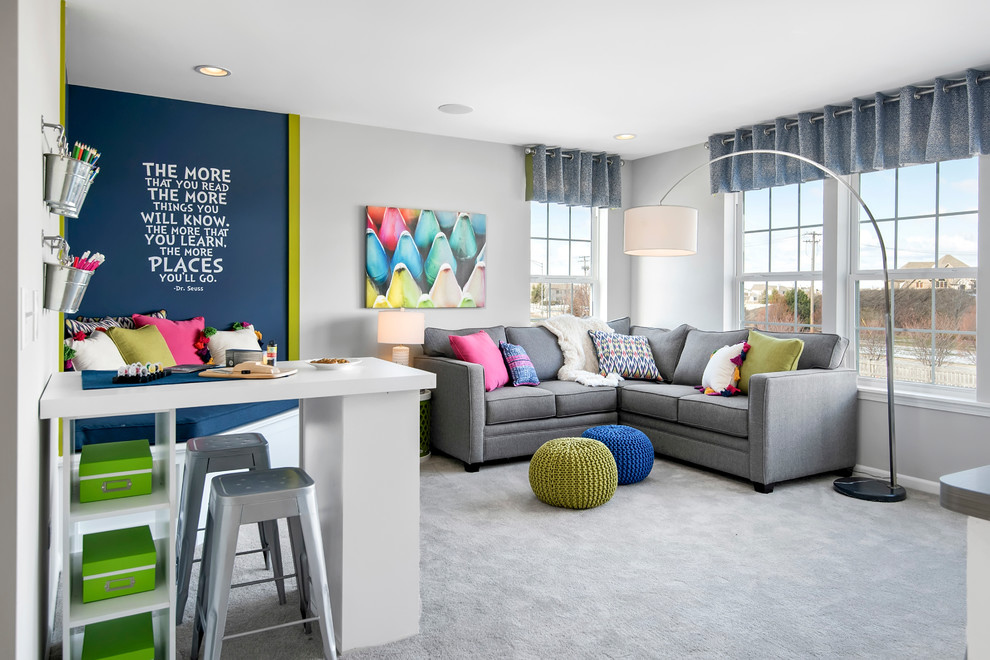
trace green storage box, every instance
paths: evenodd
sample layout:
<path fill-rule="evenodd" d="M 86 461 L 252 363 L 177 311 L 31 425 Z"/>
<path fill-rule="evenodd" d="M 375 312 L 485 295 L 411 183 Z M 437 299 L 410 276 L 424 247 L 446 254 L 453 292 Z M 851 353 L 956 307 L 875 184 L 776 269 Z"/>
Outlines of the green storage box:
<path fill-rule="evenodd" d="M 152 489 L 152 460 L 149 441 L 145 439 L 82 446 L 79 466 L 80 502 L 90 502 L 150 494 Z"/>
<path fill-rule="evenodd" d="M 85 626 L 82 650 L 82 660 L 154 660 L 155 654 L 152 614 L 150 612 L 91 624 Z"/>
<path fill-rule="evenodd" d="M 135 593 L 153 590 L 155 586 L 156 560 L 156 548 L 148 525 L 84 535 L 83 539 L 82 562 L 82 599 L 84 603 L 107 599 Z"/>

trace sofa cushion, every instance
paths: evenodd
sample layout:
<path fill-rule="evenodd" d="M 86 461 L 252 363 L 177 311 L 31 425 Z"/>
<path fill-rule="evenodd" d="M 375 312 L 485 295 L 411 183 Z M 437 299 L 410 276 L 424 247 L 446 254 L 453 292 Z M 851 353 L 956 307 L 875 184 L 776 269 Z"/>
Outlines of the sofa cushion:
<path fill-rule="evenodd" d="M 677 365 L 684 347 L 688 332 L 695 328 L 685 323 L 671 330 L 642 326 L 631 326 L 631 334 L 645 336 L 648 340 L 654 357 L 654 361 L 664 382 L 671 382 Z"/>
<path fill-rule="evenodd" d="M 635 335 L 627 335 L 611 332 L 589 331 L 597 353 L 601 376 L 616 373 L 624 378 L 641 380 L 660 381 L 661 377 L 657 369 L 647 338 Z"/>
<path fill-rule="evenodd" d="M 804 341 L 799 338 L 782 338 L 772 337 L 751 329 L 748 340 L 750 349 L 740 369 L 740 378 L 738 387 L 743 394 L 748 394 L 748 386 L 751 376 L 758 373 L 766 373 L 795 370 L 804 348 Z"/>
<path fill-rule="evenodd" d="M 692 386 L 661 383 L 648 383 L 629 381 L 624 381 L 619 387 L 619 406 L 622 411 L 629 412 L 673 422 L 677 421 L 677 410 L 678 401 L 681 397 L 697 395 L 698 391 Z"/>
<path fill-rule="evenodd" d="M 470 335 L 482 330 L 491 336 L 495 345 L 500 341 L 506 341 L 506 335 L 504 326 L 499 325 L 486 328 L 469 328 L 453 330 L 429 327 L 425 328 L 423 350 L 424 354 L 430 356 L 438 356 L 456 359 L 449 342 L 449 335 L 461 336 Z"/>
<path fill-rule="evenodd" d="M 687 335 L 685 343 L 672 378 L 673 384 L 694 385 L 700 385 L 704 371 L 713 352 L 725 346 L 739 343 L 747 340 L 749 331 L 745 329 L 720 332 L 713 332 L 690 329 Z"/>
<path fill-rule="evenodd" d="M 542 381 L 556 379 L 558 371 L 563 365 L 563 355 L 558 343 L 557 336 L 544 327 L 505 327 L 504 331 L 508 342 L 522 346 L 533 364 L 538 378 Z"/>
<path fill-rule="evenodd" d="M 500 341 L 499 348 L 509 372 L 510 382 L 513 386 L 538 386 L 540 382 L 533 365 L 525 350 L 518 345 Z"/>
<path fill-rule="evenodd" d="M 497 424 L 554 417 L 556 411 L 554 394 L 546 389 L 525 387 L 527 388 L 501 388 L 485 393 L 486 424 Z"/>
<path fill-rule="evenodd" d="M 739 437 L 748 437 L 748 397 L 742 396 L 731 397 L 709 396 L 701 394 L 682 397 L 678 401 L 678 422 L 685 425 Z"/>
<path fill-rule="evenodd" d="M 626 335 L 632 334 L 630 331 L 630 317 L 624 317 L 607 321 L 607 324 L 612 328 L 615 333 Z"/>
<path fill-rule="evenodd" d="M 741 392 L 737 386 L 740 379 L 740 370 L 750 348 L 749 344 L 744 341 L 736 344 L 719 348 L 711 357 L 702 377 L 701 387 L 706 395 L 732 396 Z"/>
<path fill-rule="evenodd" d="M 821 368 L 832 369 L 839 367 L 849 343 L 848 339 L 832 333 L 792 333 L 761 331 L 762 333 L 771 337 L 784 339 L 793 338 L 801 339 L 804 343 L 804 349 L 798 361 L 797 369 Z"/>
<path fill-rule="evenodd" d="M 616 388 L 610 387 L 591 387 L 568 381 L 551 380 L 542 383 L 538 389 L 547 390 L 555 394 L 556 417 L 563 417 L 602 412 L 612 412 L 616 411 L 617 397 Z"/>
<path fill-rule="evenodd" d="M 489 335 L 481 330 L 472 334 L 464 336 L 453 335 L 449 337 L 452 349 L 457 359 L 464 361 L 482 365 L 484 372 L 485 391 L 491 391 L 509 383 L 509 377 L 502 354 Z"/>

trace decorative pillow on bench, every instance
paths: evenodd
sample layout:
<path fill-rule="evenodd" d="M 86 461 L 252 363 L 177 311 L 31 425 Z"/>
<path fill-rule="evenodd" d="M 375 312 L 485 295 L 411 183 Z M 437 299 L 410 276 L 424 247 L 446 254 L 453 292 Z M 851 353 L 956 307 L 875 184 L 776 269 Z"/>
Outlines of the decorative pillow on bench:
<path fill-rule="evenodd" d="M 765 373 L 796 370 L 800 358 L 804 348 L 804 341 L 798 338 L 784 339 L 777 339 L 751 329 L 749 335 L 748 342 L 751 348 L 740 370 L 741 375 L 738 387 L 743 394 L 748 394 L 748 385 L 751 376 L 760 373 Z"/>
<path fill-rule="evenodd" d="M 492 339 L 486 332 L 480 331 L 473 334 L 462 336 L 450 335 L 449 339 L 451 348 L 456 358 L 463 361 L 482 365 L 484 369 L 485 391 L 488 392 L 503 386 L 509 382 L 509 378 L 502 355 Z"/>
<path fill-rule="evenodd" d="M 599 364 L 599 371 L 602 376 L 617 372 L 622 378 L 662 381 L 647 337 L 590 330 L 589 334 L 595 346 Z"/>
<path fill-rule="evenodd" d="M 534 366 L 524 348 L 518 345 L 500 341 L 499 348 L 507 367 L 511 382 L 513 386 L 537 386 L 541 384 Z"/>
<path fill-rule="evenodd" d="M 746 359 L 751 346 L 746 342 L 742 342 L 729 346 L 725 346 L 714 352 L 710 358 L 702 377 L 702 384 L 698 389 L 709 395 L 732 396 L 741 392 L 737 386 L 740 376 L 740 368 Z"/>

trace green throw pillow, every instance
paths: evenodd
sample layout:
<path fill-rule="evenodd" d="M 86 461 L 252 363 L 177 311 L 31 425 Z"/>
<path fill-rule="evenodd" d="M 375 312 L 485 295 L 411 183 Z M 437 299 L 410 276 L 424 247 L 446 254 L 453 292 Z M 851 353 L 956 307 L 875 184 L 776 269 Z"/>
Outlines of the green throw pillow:
<path fill-rule="evenodd" d="M 738 386 L 743 394 L 748 394 L 748 386 L 750 378 L 753 374 L 796 370 L 799 359 L 803 351 L 804 343 L 802 339 L 795 338 L 787 339 L 779 339 L 751 330 L 749 334 L 748 341 L 750 348 L 740 370 L 740 381 Z"/>
<path fill-rule="evenodd" d="M 157 327 L 153 325 L 132 329 L 128 329 L 116 327 L 108 329 L 107 333 L 117 347 L 125 363 L 160 363 L 165 367 L 175 366 L 176 362 L 163 336 Z"/>

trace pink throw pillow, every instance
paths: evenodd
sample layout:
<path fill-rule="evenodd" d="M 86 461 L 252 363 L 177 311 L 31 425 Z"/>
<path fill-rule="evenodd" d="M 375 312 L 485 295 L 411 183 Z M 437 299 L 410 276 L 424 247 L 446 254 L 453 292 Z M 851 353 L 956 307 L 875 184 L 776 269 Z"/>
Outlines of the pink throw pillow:
<path fill-rule="evenodd" d="M 202 364 L 203 360 L 199 357 L 193 344 L 199 340 L 200 335 L 205 327 L 204 317 L 196 317 L 186 320 L 176 321 L 137 314 L 133 314 L 132 318 L 137 328 L 152 325 L 158 328 L 175 360 L 176 364 Z"/>
<path fill-rule="evenodd" d="M 485 391 L 490 391 L 505 385 L 510 381 L 501 353 L 489 335 L 483 331 L 469 335 L 461 336 L 451 335 L 449 339 L 452 350 L 457 358 L 464 361 L 482 365 L 484 369 Z"/>

